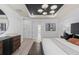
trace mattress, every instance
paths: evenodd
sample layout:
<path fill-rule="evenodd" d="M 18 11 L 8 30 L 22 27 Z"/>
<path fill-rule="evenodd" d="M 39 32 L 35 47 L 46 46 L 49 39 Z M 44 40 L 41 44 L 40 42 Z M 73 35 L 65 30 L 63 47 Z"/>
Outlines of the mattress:
<path fill-rule="evenodd" d="M 48 38 L 43 38 L 45 39 L 42 39 L 43 50 L 45 55 L 79 55 L 79 46 L 78 46 L 66 41 L 65 39 L 59 38 L 50 38 L 52 39 Z"/>
<path fill-rule="evenodd" d="M 42 44 L 43 50 L 45 55 L 62 55 L 60 54 L 66 55 L 66 53 L 59 48 L 53 41 L 52 43 L 52 39 L 44 39 L 42 40 Z"/>

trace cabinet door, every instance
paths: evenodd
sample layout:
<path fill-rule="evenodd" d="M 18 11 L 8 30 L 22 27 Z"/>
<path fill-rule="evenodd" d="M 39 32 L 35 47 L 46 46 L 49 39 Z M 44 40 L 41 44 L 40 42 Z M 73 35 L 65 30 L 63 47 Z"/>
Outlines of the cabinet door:
<path fill-rule="evenodd" d="M 20 47 L 21 43 L 20 36 L 17 36 L 12 39 L 13 47 L 13 51 L 14 51 Z"/>
<path fill-rule="evenodd" d="M 1 40 L 0 42 L 0 55 L 4 54 L 3 53 L 3 44 Z"/>

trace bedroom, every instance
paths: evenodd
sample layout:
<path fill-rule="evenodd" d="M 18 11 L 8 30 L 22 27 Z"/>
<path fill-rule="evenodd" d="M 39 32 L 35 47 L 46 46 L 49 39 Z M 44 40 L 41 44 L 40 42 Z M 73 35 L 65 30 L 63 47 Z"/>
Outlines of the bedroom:
<path fill-rule="evenodd" d="M 11 4 L 9 5 L 0 5 L 1 10 L 4 11 L 4 12 L 7 17 L 8 21 L 7 22 L 8 25 L 6 26 L 8 27 L 6 31 L 0 35 L 0 37 L 4 37 L 9 36 L 11 37 L 19 35 L 21 36 L 21 43 L 18 43 L 22 45 L 21 46 L 13 53 L 15 55 L 29 55 L 27 54 L 34 55 L 39 55 L 40 53 L 44 53 L 46 55 L 61 55 L 65 54 L 66 55 L 70 55 L 79 54 L 78 47 L 79 49 L 78 45 L 75 40 L 74 39 L 72 40 L 70 39 L 68 43 L 65 39 L 63 40 L 61 39 L 65 38 L 69 38 L 69 37 L 64 37 L 63 36 L 64 32 L 66 32 L 66 34 L 72 34 L 71 31 L 71 24 L 73 23 L 77 23 L 79 22 L 78 18 L 79 12 L 79 4 L 37 4 L 37 5 L 33 7 L 33 5 L 29 4 L 29 5 L 27 4 L 23 5 L 25 4 L 17 4 L 19 5 L 15 4 L 16 5 Z M 42 40 L 42 50 L 44 51 L 39 51 L 41 50 L 40 43 Z M 43 9 L 44 10 L 40 10 L 43 12 L 38 12 L 39 8 Z M 34 43 L 35 42 L 36 42 L 35 46 L 37 47 L 33 47 Z M 30 5 L 32 8 L 31 12 L 30 10 L 29 12 L 30 8 L 31 10 Z M 51 13 L 50 10 L 51 9 L 53 10 Z M 58 9 L 53 9 L 51 8 L 56 8 Z M 52 13 L 55 12 L 54 14 L 49 14 Z M 46 6 L 49 6 L 48 9 Z M 36 11 L 37 8 L 38 6 L 38 10 Z M 75 42 L 71 42 L 74 40 Z M 34 50 L 32 49 L 37 48 Z M 43 6 L 43 7 L 40 6 L 44 5 Z M 55 5 L 54 6 L 54 7 L 51 6 Z M 36 8 L 36 9 L 32 9 L 34 8 Z M 70 37 L 71 38 L 72 38 L 74 37 Z M 28 5 L 28 7 L 26 6 Z M 47 8 L 47 10 L 45 9 Z M 77 41 L 78 43 L 78 40 Z M 72 43 L 69 43 L 70 42 Z M 53 47 L 55 48 L 52 48 Z"/>

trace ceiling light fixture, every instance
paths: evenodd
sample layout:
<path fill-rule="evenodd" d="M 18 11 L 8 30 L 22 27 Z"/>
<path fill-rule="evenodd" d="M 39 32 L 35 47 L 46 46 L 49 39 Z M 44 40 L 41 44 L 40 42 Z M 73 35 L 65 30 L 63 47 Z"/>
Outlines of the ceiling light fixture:
<path fill-rule="evenodd" d="M 52 9 L 49 13 L 53 14 L 54 13 L 56 12 L 53 10 Z"/>
<path fill-rule="evenodd" d="M 43 15 L 47 15 L 47 12 L 43 12 Z"/>
<path fill-rule="evenodd" d="M 42 7 L 43 9 L 47 9 L 49 5 L 47 4 L 43 4 Z"/>
<path fill-rule="evenodd" d="M 42 13 L 44 11 L 41 9 L 36 10 L 40 13 Z"/>
<path fill-rule="evenodd" d="M 57 5 L 53 5 L 52 4 L 51 9 L 56 9 L 57 7 Z"/>

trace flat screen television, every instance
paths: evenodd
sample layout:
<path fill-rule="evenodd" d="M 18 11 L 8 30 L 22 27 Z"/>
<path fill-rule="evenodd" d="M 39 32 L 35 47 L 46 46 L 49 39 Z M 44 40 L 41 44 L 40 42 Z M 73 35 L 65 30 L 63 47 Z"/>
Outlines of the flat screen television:
<path fill-rule="evenodd" d="M 79 34 L 79 23 L 72 23 L 71 26 L 71 33 L 75 34 Z"/>

